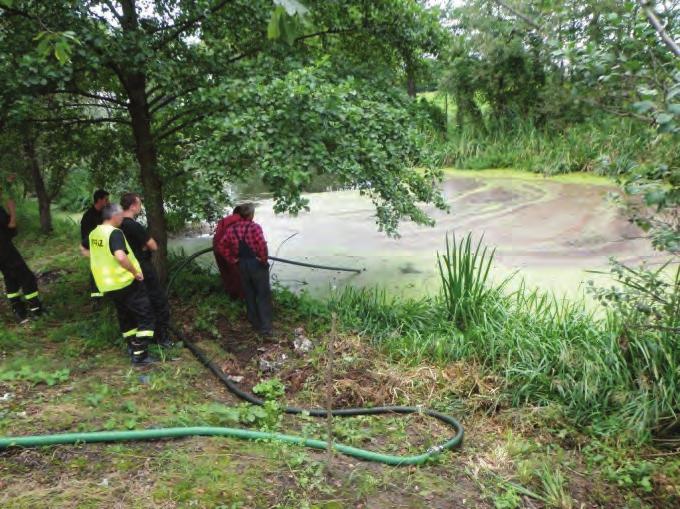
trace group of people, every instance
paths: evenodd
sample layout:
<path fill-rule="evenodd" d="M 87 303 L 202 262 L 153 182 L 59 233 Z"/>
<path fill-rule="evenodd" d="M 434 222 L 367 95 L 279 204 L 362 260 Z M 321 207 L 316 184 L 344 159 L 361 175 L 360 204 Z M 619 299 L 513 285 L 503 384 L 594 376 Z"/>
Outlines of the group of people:
<path fill-rule="evenodd" d="M 81 253 L 90 259 L 90 295 L 96 307 L 104 298 L 113 302 L 117 313 L 121 334 L 126 342 L 133 365 L 146 365 L 156 361 L 149 353 L 149 345 L 153 342 L 162 347 L 173 346 L 169 333 L 169 305 L 166 294 L 152 262 L 152 253 L 158 249 L 157 244 L 143 225 L 136 220 L 142 211 L 143 203 L 140 194 L 131 192 L 121 195 L 120 204 L 111 204 L 108 191 L 100 189 L 94 193 L 92 206 L 83 214 L 81 221 Z M 263 336 L 272 336 L 272 306 L 267 245 L 261 226 L 254 222 L 254 204 L 248 203 L 237 206 L 232 214 L 219 221 L 213 241 L 214 252 L 226 292 L 231 298 L 245 300 L 248 320 L 256 331 Z M 42 313 L 43 309 L 39 296 L 36 278 L 12 242 L 17 233 L 16 201 L 10 196 L 0 200 L 0 270 L 3 275 L 9 301 L 16 317 L 22 323 Z"/>
<path fill-rule="evenodd" d="M 108 192 L 100 189 L 94 193 L 93 204 L 84 214 L 81 220 L 81 253 L 90 258 L 91 278 L 90 282 L 91 296 L 96 302 L 105 297 L 114 303 L 122 336 L 127 343 L 133 365 L 145 365 L 156 361 L 149 353 L 149 343 L 154 342 L 165 349 L 172 346 L 168 330 L 170 317 L 168 300 L 152 262 L 152 253 L 158 249 L 157 243 L 149 234 L 146 228 L 135 220 L 142 211 L 142 197 L 137 193 L 126 193 L 121 196 L 120 205 L 110 203 Z"/>

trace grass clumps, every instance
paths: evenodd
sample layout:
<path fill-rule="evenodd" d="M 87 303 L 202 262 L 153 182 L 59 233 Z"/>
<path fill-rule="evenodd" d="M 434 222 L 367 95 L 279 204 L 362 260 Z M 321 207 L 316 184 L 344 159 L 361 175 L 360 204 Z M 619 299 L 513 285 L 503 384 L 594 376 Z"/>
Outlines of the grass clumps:
<path fill-rule="evenodd" d="M 663 312 L 670 313 L 662 327 L 639 320 L 638 313 L 647 313 L 647 307 L 630 304 L 649 298 L 649 292 L 641 281 L 626 285 L 615 270 L 612 275 L 626 297 L 618 297 L 627 306 L 610 305 L 606 313 L 597 313 L 583 301 L 570 301 L 521 285 L 513 292 L 503 292 L 506 281 L 496 285 L 490 282 L 489 275 L 494 253 L 473 243 L 469 235 L 460 241 L 454 236 L 439 260 L 442 289 L 440 297 L 415 300 L 395 299 L 378 290 L 344 290 L 332 302 L 344 324 L 380 346 L 393 357 L 410 363 L 464 361 L 474 363 L 501 378 L 503 388 L 498 404 L 550 407 L 556 403 L 574 424 L 587 427 L 594 434 L 641 442 L 673 435 L 680 424 L 676 414 L 680 407 L 680 337 L 669 324 L 677 323 L 677 307 L 663 307 Z M 678 277 L 668 279 L 665 272 L 656 272 L 653 279 L 646 273 L 644 282 L 655 291 L 665 287 L 669 302 L 678 302 Z"/>

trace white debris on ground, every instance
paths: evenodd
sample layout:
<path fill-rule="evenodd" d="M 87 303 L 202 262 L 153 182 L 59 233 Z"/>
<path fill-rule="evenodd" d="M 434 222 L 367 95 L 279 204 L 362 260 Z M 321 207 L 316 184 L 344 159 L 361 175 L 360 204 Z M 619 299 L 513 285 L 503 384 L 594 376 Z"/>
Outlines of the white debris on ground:
<path fill-rule="evenodd" d="M 294 333 L 295 337 L 293 341 L 294 350 L 300 354 L 308 353 L 313 347 L 313 343 L 305 334 L 304 328 L 300 327 L 294 329 Z"/>
<path fill-rule="evenodd" d="M 287 358 L 286 354 L 281 353 L 278 358 L 269 360 L 265 359 L 260 359 L 259 363 L 259 367 L 261 371 L 265 373 L 278 371 L 283 368 L 284 365 Z"/>

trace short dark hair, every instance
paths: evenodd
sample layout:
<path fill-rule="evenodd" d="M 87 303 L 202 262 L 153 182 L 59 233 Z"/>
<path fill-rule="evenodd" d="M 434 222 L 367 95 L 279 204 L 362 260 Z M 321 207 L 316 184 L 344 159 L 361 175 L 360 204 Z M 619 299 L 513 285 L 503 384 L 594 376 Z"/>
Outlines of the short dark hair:
<path fill-rule="evenodd" d="M 255 208 L 255 204 L 248 202 L 250 203 L 245 203 L 238 206 L 239 210 L 239 215 L 244 219 L 246 219 L 254 215 Z"/>
<path fill-rule="evenodd" d="M 94 192 L 93 199 L 95 203 L 104 198 L 108 197 L 110 194 L 109 192 L 103 189 L 98 189 Z"/>
<path fill-rule="evenodd" d="M 241 213 L 241 205 L 238 205 L 233 209 L 232 214 L 235 215 L 240 215 Z"/>
<path fill-rule="evenodd" d="M 131 206 L 135 204 L 138 199 L 141 200 L 141 194 L 134 192 L 127 192 L 122 195 L 120 200 L 120 204 L 123 210 L 128 210 Z"/>
<path fill-rule="evenodd" d="M 120 206 L 116 204 L 110 204 L 105 206 L 102 210 L 102 216 L 103 220 L 109 220 L 115 215 L 121 212 L 122 210 Z"/>

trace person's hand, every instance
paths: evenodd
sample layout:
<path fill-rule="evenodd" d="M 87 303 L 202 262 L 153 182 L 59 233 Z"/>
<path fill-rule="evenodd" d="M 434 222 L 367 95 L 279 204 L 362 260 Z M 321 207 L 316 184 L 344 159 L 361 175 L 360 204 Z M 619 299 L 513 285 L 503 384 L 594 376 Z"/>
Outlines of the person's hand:
<path fill-rule="evenodd" d="M 140 282 L 144 280 L 144 277 L 142 272 L 137 272 L 134 276 L 135 279 Z"/>
<path fill-rule="evenodd" d="M 80 249 L 81 255 L 85 257 L 89 257 L 90 255 L 90 251 L 82 246 L 83 245 L 79 245 Z"/>
<path fill-rule="evenodd" d="M 7 202 L 7 206 L 8 212 L 12 215 L 16 213 L 16 204 L 14 200 L 10 198 Z"/>

